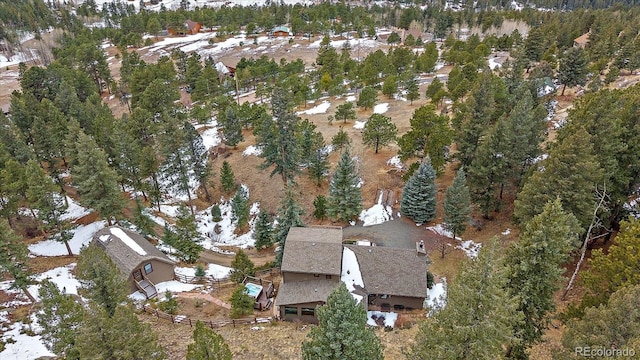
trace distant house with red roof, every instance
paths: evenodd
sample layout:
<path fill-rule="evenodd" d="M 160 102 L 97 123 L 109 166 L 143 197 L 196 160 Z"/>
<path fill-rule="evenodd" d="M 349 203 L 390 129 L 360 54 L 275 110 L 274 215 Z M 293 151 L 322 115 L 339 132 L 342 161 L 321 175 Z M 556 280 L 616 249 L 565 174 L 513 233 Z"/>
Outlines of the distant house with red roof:
<path fill-rule="evenodd" d="M 574 40 L 574 44 L 573 42 L 574 47 L 585 48 L 587 45 L 589 41 L 589 37 L 590 33 L 588 32 L 584 34 L 575 39 Z"/>

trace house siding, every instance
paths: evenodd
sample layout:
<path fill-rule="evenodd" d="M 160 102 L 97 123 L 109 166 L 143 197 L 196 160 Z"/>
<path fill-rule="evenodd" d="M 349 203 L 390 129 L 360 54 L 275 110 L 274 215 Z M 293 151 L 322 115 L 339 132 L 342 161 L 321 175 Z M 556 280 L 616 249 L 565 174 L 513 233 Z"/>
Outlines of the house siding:
<path fill-rule="evenodd" d="M 317 324 L 318 320 L 315 315 L 315 311 L 317 311 L 317 307 L 326 304 L 323 302 L 313 302 L 311 303 L 307 303 L 284 305 L 279 306 L 280 319 L 287 321 L 301 321 L 306 323 L 310 323 Z M 314 309 L 314 315 L 302 315 L 302 308 L 309 309 Z M 287 314 L 285 309 L 291 309 L 295 308 L 297 312 L 296 314 Z"/>
<path fill-rule="evenodd" d="M 156 260 L 148 260 L 150 261 L 145 261 L 140 264 L 129 274 L 128 281 L 130 285 L 130 294 L 138 290 L 135 283 L 133 276 L 134 271 L 141 270 L 144 277 L 148 278 L 152 283 L 156 284 L 162 282 L 169 281 L 174 279 L 174 265 L 164 262 Z M 145 274 L 144 267 L 146 263 L 151 263 L 153 271 L 149 274 Z"/>

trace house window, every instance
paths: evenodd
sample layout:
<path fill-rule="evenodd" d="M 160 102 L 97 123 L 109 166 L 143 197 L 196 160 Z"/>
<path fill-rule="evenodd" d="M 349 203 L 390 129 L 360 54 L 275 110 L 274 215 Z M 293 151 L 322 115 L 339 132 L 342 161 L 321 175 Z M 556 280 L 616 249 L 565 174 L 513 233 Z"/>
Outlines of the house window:
<path fill-rule="evenodd" d="M 321 275 L 319 274 L 314 274 L 314 277 L 318 277 Z"/>
<path fill-rule="evenodd" d="M 330 279 L 333 277 L 330 275 L 326 275 L 326 279 Z"/>
<path fill-rule="evenodd" d="M 301 314 L 304 316 L 315 316 L 315 308 L 304 308 L 304 306 L 301 310 Z"/>
<path fill-rule="evenodd" d="M 289 307 L 285 306 L 284 311 L 285 315 L 297 315 L 298 313 L 298 308 L 296 307 Z"/>
<path fill-rule="evenodd" d="M 153 271 L 152 264 L 150 263 L 148 263 L 144 265 L 145 274 L 148 274 L 152 272 Z"/>

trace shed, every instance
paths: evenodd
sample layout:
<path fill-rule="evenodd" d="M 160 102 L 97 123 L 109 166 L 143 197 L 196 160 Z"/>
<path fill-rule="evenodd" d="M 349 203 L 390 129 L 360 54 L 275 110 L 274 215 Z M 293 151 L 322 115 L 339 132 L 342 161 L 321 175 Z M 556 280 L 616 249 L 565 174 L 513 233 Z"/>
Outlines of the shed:
<path fill-rule="evenodd" d="M 94 236 L 93 243 L 104 250 L 107 255 L 112 259 L 129 285 L 129 292 L 132 293 L 139 290 L 149 298 L 157 296 L 156 283 L 174 280 L 174 268 L 176 263 L 161 252 L 152 244 L 147 241 L 143 236 L 132 231 L 118 226 L 112 226 L 98 231 Z"/>

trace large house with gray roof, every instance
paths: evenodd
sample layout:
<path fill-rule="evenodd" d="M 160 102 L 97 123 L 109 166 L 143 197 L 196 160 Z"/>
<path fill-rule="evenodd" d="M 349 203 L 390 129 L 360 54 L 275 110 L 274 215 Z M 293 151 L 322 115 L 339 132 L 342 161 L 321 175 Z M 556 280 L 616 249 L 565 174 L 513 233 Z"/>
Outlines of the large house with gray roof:
<path fill-rule="evenodd" d="M 111 226 L 98 231 L 94 236 L 92 244 L 103 249 L 107 255 L 111 258 L 129 285 L 129 292 L 141 291 L 148 299 L 157 296 L 156 283 L 174 280 L 174 268 L 176 263 L 161 252 L 141 235 L 118 226 Z"/>
<path fill-rule="evenodd" d="M 316 306 L 325 304 L 328 296 L 334 288 L 338 286 L 342 276 L 349 277 L 352 264 L 343 263 L 343 252 L 352 250 L 357 261 L 354 272 L 359 271 L 361 277 L 353 287 L 352 293 L 355 298 L 362 299 L 363 306 L 368 310 L 392 311 L 418 309 L 423 308 L 427 294 L 427 257 L 413 249 L 404 249 L 374 246 L 342 245 L 342 229 L 321 227 L 292 227 L 286 239 L 281 268 L 282 280 L 276 300 L 281 319 L 291 321 L 296 320 L 313 323 L 317 323 Z"/>

